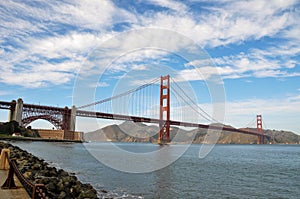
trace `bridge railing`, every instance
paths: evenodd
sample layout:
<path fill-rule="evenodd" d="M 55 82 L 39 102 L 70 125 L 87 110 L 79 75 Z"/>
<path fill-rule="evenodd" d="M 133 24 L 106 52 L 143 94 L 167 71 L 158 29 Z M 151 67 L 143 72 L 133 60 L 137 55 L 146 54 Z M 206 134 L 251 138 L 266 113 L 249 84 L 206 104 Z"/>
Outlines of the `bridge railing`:
<path fill-rule="evenodd" d="M 28 180 L 17 167 L 16 159 L 10 159 L 8 154 L 7 151 L 4 151 L 4 159 L 5 157 L 8 161 L 9 165 L 9 170 L 7 178 L 3 185 L 1 187 L 2 189 L 6 189 L 17 188 L 14 181 L 14 174 L 15 174 L 27 192 L 31 197 L 33 199 L 49 199 L 49 197 L 47 195 L 47 191 L 44 185 L 45 184 L 35 184 Z"/>

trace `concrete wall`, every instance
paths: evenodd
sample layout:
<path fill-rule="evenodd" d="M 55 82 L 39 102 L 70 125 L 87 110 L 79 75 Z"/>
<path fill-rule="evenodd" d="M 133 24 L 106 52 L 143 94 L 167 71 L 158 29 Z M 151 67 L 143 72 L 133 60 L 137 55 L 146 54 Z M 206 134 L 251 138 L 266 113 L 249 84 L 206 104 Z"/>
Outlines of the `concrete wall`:
<path fill-rule="evenodd" d="M 41 129 L 37 129 L 38 132 L 41 138 L 50 139 L 58 139 L 62 140 L 64 137 L 64 130 L 55 130 Z"/>
<path fill-rule="evenodd" d="M 83 140 L 83 132 L 77 132 L 69 131 L 59 130 L 41 129 L 37 129 L 38 132 L 41 137 L 41 138 L 50 139 L 68 140 Z"/>
<path fill-rule="evenodd" d="M 66 131 L 65 131 L 64 134 L 64 139 L 71 140 L 83 140 L 83 132 Z"/>

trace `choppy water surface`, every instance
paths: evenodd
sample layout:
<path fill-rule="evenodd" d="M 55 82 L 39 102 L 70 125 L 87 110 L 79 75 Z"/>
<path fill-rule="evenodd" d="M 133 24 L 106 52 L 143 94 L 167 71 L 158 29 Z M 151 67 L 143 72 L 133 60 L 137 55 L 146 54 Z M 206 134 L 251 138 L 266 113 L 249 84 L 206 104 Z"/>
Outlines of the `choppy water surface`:
<path fill-rule="evenodd" d="M 182 157 L 172 164 L 163 169 L 148 173 L 139 174 L 125 173 L 109 168 L 96 160 L 86 149 L 83 144 L 57 143 L 31 142 L 15 142 L 11 144 L 17 145 L 52 164 L 67 171 L 75 173 L 82 182 L 90 183 L 100 192 L 107 189 L 108 193 L 100 194 L 101 197 L 107 197 L 112 196 L 116 198 L 299 198 L 300 194 L 300 145 L 216 145 L 212 152 L 208 156 L 203 159 L 198 158 L 200 145 L 192 145 Z M 134 152 L 145 152 L 157 149 L 157 145 L 138 143 L 117 143 L 118 146 L 126 150 Z M 92 150 L 99 150 L 99 153 L 106 153 L 108 157 L 114 152 L 105 150 L 106 143 L 90 143 L 86 145 L 94 148 Z M 167 146 L 171 153 L 177 147 L 182 147 L 182 145 Z"/>

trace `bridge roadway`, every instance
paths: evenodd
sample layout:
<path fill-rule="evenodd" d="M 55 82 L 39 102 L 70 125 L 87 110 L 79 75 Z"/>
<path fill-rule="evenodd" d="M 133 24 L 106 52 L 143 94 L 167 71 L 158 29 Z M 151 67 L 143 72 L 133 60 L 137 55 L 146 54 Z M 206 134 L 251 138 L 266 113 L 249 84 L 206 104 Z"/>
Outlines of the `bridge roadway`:
<path fill-rule="evenodd" d="M 10 109 L 11 103 L 12 102 L 8 102 L 0 101 L 0 109 Z"/>
<path fill-rule="evenodd" d="M 133 116 L 117 114 L 98 112 L 80 110 L 76 110 L 76 116 L 84 117 L 97 118 L 116 120 L 139 122 L 150 123 L 158 124 L 162 121 L 159 119 Z M 221 130 L 230 132 L 234 132 L 252 135 L 253 135 L 257 136 L 262 134 L 259 133 L 254 131 L 250 131 L 229 127 L 218 125 L 211 125 L 199 124 L 187 122 L 182 122 L 178 121 L 170 120 L 170 125 L 189 127 L 193 127 L 198 128 L 216 130 Z M 66 108 L 55 107 L 49 106 L 45 106 L 30 104 L 23 104 L 23 107 L 30 108 L 44 109 L 48 110 L 57 111 L 62 111 Z M 0 101 L 0 109 L 10 109 L 11 103 L 12 102 L 8 102 Z M 271 136 L 265 135 L 262 136 L 266 137 L 270 137 Z"/>
<path fill-rule="evenodd" d="M 76 116 L 98 118 L 116 120 L 131 121 L 136 122 L 153 123 L 158 124 L 162 121 L 159 119 L 150 118 L 142 117 L 130 116 L 126 115 L 114 114 L 99 112 L 77 110 L 76 112 Z M 199 124 L 187 122 L 182 122 L 178 121 L 170 120 L 170 125 L 199 128 L 206 129 L 217 130 L 221 130 L 230 132 L 234 132 L 252 135 L 257 135 L 255 136 L 262 135 L 257 132 L 252 131 L 248 131 L 240 129 L 218 125 L 211 125 Z M 262 136 L 269 137 L 268 135 L 264 135 Z"/>
<path fill-rule="evenodd" d="M 46 110 L 59 111 L 57 112 L 65 110 L 65 108 L 57 107 L 49 106 L 45 106 L 33 104 L 23 104 L 23 108 L 41 109 Z M 12 102 L 10 102 L 0 101 L 0 109 L 7 109 L 9 110 L 11 106 Z"/>

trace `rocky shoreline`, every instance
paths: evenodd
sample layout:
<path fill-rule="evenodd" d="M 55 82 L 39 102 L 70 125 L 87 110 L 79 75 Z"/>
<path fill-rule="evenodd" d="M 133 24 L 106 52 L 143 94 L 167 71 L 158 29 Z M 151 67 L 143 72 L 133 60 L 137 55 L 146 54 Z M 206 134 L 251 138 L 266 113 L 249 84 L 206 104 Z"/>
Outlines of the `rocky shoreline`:
<path fill-rule="evenodd" d="M 0 148 L 6 148 L 10 149 L 10 158 L 15 159 L 17 164 L 18 168 L 25 177 L 25 178 L 35 184 L 44 184 L 48 194 L 47 194 L 49 198 L 56 198 L 60 199 L 65 198 L 76 198 L 80 199 L 89 198 L 93 199 L 98 198 L 96 190 L 89 184 L 84 184 L 79 181 L 76 176 L 72 175 L 65 171 L 61 169 L 58 170 L 54 167 L 50 167 L 47 162 L 34 156 L 30 153 L 17 147 L 7 143 L 0 142 Z"/>

